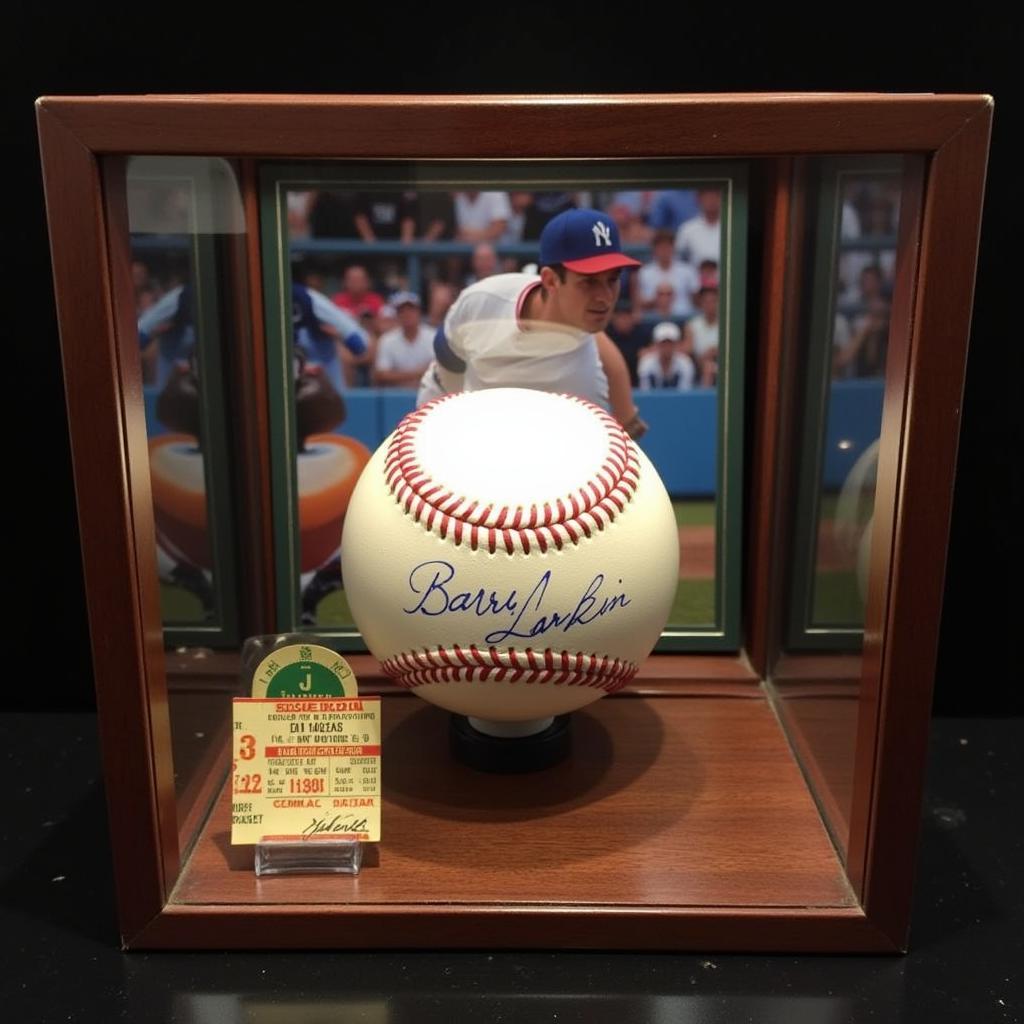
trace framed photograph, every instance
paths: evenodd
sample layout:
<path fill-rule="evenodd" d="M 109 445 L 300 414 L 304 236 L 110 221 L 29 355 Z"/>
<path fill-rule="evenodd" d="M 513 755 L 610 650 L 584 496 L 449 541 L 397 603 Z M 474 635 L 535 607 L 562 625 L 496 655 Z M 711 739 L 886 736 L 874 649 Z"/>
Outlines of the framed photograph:
<path fill-rule="evenodd" d="M 744 166 L 598 164 L 565 162 L 463 164 L 267 165 L 262 173 L 261 218 L 269 378 L 285 383 L 271 407 L 274 465 L 277 574 L 295 585 L 278 589 L 278 628 L 311 630 L 334 637 L 340 649 L 364 650 L 347 605 L 337 557 L 347 498 L 360 470 L 406 414 L 415 409 L 420 379 L 429 365 L 433 338 L 453 300 L 469 283 L 536 264 L 540 229 L 559 209 L 593 205 L 618 217 L 627 249 L 644 264 L 622 280 L 618 309 L 607 328 L 626 358 L 637 408 L 650 427 L 640 442 L 670 492 L 679 524 L 682 556 L 676 597 L 659 650 L 738 650 L 739 636 L 747 219 L 747 186 Z M 314 361 L 323 362 L 345 405 L 345 420 L 310 444 L 297 425 L 299 405 L 288 389 L 297 352 Z M 350 361 L 335 338 L 316 339 L 303 304 L 328 298 L 356 315 L 377 354 Z M 415 299 L 416 330 L 426 336 L 419 364 L 397 371 L 388 364 L 388 343 L 396 338 L 397 313 L 385 299 L 391 294 Z M 676 328 L 684 371 L 665 375 L 658 368 L 652 335 L 661 323 Z M 471 196 L 488 198 L 511 226 L 487 240 L 487 228 L 465 228 Z M 684 223 L 702 224 L 701 203 L 714 211 L 714 228 L 698 250 L 676 248 Z M 332 486 L 337 494 L 326 531 L 315 509 Z M 346 280 L 374 283 L 353 296 Z M 403 214 L 407 239 L 400 238 Z M 325 531 L 326 547 L 316 546 Z"/>
<path fill-rule="evenodd" d="M 122 934 L 126 947 L 501 947 L 893 952 L 906 948 L 958 429 L 992 107 L 988 96 L 267 96 L 44 98 L 37 105 Z M 467 288 L 535 288 L 539 235 L 554 216 L 577 208 L 611 219 L 635 267 L 614 280 L 615 303 L 600 309 L 609 362 L 593 366 L 594 393 L 656 466 L 672 501 L 681 547 L 674 604 L 661 640 L 625 689 L 572 714 L 572 751 L 562 764 L 521 776 L 480 773 L 450 756 L 447 714 L 397 687 L 366 649 L 350 611 L 338 554 L 353 482 L 402 417 L 449 379 L 437 371 L 449 310 Z M 243 689 L 245 639 L 288 632 L 344 651 L 364 693 L 382 695 L 382 842 L 358 880 L 255 876 L 251 848 L 231 845 L 231 697 Z"/>

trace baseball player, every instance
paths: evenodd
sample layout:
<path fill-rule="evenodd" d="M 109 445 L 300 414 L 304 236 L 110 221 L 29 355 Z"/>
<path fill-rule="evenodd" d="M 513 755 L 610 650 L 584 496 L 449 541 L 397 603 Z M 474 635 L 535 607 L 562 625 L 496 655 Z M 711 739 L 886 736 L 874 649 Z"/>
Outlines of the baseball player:
<path fill-rule="evenodd" d="M 622 252 L 617 225 L 604 213 L 590 209 L 570 209 L 549 220 L 540 237 L 539 274 L 503 274 L 489 277 L 465 289 L 451 307 L 434 339 L 435 359 L 422 378 L 416 404 L 420 405 L 444 393 L 500 387 L 522 387 L 581 396 L 611 411 L 633 437 L 639 437 L 646 429 L 633 402 L 629 371 L 622 355 L 605 332 L 619 295 L 621 269 L 641 265 Z"/>
<path fill-rule="evenodd" d="M 358 356 L 366 353 L 368 342 L 366 334 L 354 319 L 319 292 L 299 284 L 292 284 L 291 293 L 295 347 L 302 351 L 308 363 L 320 365 L 338 391 L 344 390 L 338 348 L 339 343 L 352 354 Z M 137 322 L 140 348 L 145 351 L 155 343 L 158 347 L 156 386 L 162 389 L 176 366 L 189 360 L 196 346 L 195 301 L 191 283 L 170 290 L 153 305 L 142 313 Z"/>
<path fill-rule="evenodd" d="M 196 341 L 194 292 L 190 282 L 171 289 L 138 317 L 137 326 L 140 348 L 145 355 L 156 347 L 156 363 L 155 384 L 157 388 L 162 389 L 179 363 L 187 363 L 194 350 Z"/>
<path fill-rule="evenodd" d="M 330 381 L 339 392 L 345 389 L 341 365 L 341 348 L 356 356 L 365 355 L 368 347 L 367 335 L 352 316 L 337 306 L 326 296 L 308 287 L 292 283 L 292 309 L 295 347 L 305 354 L 308 363 L 320 365 Z"/>

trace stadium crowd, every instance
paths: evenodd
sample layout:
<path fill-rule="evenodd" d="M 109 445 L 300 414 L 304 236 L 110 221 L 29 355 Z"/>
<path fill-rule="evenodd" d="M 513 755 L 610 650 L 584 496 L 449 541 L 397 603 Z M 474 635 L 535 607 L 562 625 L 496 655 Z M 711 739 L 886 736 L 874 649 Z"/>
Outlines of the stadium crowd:
<path fill-rule="evenodd" d="M 617 224 L 622 242 L 644 265 L 623 271 L 620 298 L 607 332 L 625 358 L 634 388 L 680 390 L 715 386 L 718 375 L 722 189 L 709 187 L 677 190 L 599 192 L 400 192 L 288 191 L 287 209 L 292 265 L 295 341 L 309 359 L 337 363 L 331 376 L 341 387 L 414 387 L 433 356 L 433 335 L 462 288 L 497 273 L 535 270 L 536 243 L 545 224 L 558 213 L 576 207 L 594 207 L 607 213 Z M 899 196 L 882 179 L 862 178 L 843 190 L 833 338 L 833 375 L 838 378 L 878 376 L 884 364 L 896 245 L 881 246 L 877 240 L 895 238 Z M 181 358 L 188 334 L 194 336 L 187 262 L 178 254 L 138 251 L 132 269 L 146 383 L 161 384 L 166 356 Z M 418 271 L 414 276 L 400 246 L 415 244 Z"/>

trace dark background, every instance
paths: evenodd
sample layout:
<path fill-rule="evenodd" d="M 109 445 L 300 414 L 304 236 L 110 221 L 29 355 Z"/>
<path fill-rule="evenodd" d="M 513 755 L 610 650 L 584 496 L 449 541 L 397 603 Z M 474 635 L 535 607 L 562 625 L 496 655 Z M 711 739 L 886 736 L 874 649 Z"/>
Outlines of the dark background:
<path fill-rule="evenodd" d="M 995 97 L 995 118 L 963 417 L 934 710 L 942 714 L 1004 714 L 1019 709 L 1020 552 L 1021 364 L 1022 183 L 1017 156 L 1023 33 L 1019 16 L 965 8 L 943 21 L 894 23 L 891 9 L 853 6 L 816 10 L 814 23 L 791 13 L 754 19 L 708 7 L 678 8 L 680 19 L 640 4 L 605 7 L 476 7 L 471 14 L 444 4 L 406 10 L 319 5 L 237 9 L 231 21 L 212 23 L 210 10 L 187 5 L 81 6 L 70 9 L 18 2 L 5 9 L 3 150 L 6 185 L 7 319 L 9 450 L 18 454 L 8 473 L 6 505 L 15 512 L 6 547 L 9 641 L 26 642 L 26 659 L 0 690 L 0 708 L 87 709 L 93 705 L 90 659 L 33 103 L 39 95 L 234 92 L 305 92 L 316 93 L 849 91 L 989 93 Z"/>

